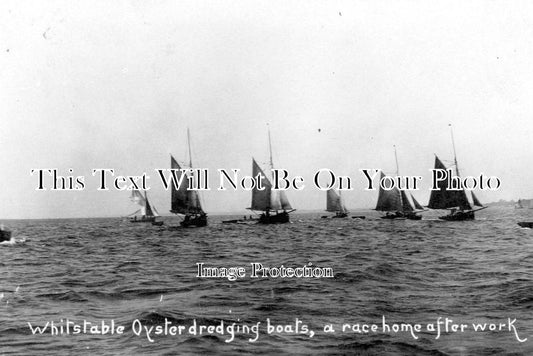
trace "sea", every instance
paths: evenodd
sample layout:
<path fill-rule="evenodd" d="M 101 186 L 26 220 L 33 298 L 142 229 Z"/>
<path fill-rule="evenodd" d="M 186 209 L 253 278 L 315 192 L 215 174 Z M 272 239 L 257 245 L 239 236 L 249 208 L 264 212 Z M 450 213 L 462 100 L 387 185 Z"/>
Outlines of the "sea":
<path fill-rule="evenodd" d="M 31 220 L 4 220 L 4 224 L 13 231 L 14 240 L 0 244 L 0 355 L 362 355 L 533 355 L 533 230 L 519 227 L 517 221 L 533 220 L 533 210 L 493 207 L 476 213 L 476 221 L 448 222 L 437 219 L 440 212 L 425 212 L 422 221 L 380 219 L 377 212 L 357 210 L 356 215 L 365 215 L 366 219 L 321 219 L 326 213 L 291 213 L 291 223 L 281 225 L 225 224 L 221 221 L 243 216 L 209 216 L 209 226 L 201 228 L 178 228 L 178 217 L 164 217 L 165 225 L 134 224 L 122 218 Z M 279 277 L 281 266 L 288 268 L 331 268 L 333 277 Z M 198 263 L 211 267 L 244 269 L 244 275 L 232 280 L 227 277 L 198 277 Z M 253 262 L 271 268 L 267 277 L 250 277 Z"/>

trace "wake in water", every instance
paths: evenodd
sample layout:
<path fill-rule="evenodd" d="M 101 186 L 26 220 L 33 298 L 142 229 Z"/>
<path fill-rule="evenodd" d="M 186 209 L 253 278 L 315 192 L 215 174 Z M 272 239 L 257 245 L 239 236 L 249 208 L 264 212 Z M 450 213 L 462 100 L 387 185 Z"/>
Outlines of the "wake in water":
<path fill-rule="evenodd" d="M 8 241 L 4 241 L 0 242 L 0 246 L 4 245 L 5 246 L 12 246 L 16 244 L 21 244 L 26 242 L 26 238 L 22 237 L 15 238 L 13 235 Z"/>

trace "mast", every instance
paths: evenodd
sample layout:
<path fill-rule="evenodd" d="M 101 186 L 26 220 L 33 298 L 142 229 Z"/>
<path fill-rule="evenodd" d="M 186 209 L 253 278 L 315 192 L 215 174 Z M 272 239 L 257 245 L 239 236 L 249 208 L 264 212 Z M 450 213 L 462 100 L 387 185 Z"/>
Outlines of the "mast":
<path fill-rule="evenodd" d="M 270 131 L 269 124 L 267 123 L 268 132 L 269 148 L 270 161 L 271 177 L 271 181 L 273 181 L 274 177 L 273 168 L 274 170 L 272 154 L 271 136 Z M 276 195 L 273 199 L 274 194 L 279 194 L 276 192 L 271 192 L 271 203 L 272 201 L 272 200 L 277 198 L 277 196 Z M 276 210 L 277 213 L 277 209 L 272 209 L 272 205 L 274 204 L 270 204 L 270 209 L 272 210 Z"/>
<path fill-rule="evenodd" d="M 399 176 L 399 167 L 397 155 L 396 146 L 394 145 L 393 144 L 395 156 L 396 166 L 396 175 Z"/>
<path fill-rule="evenodd" d="M 449 124 L 451 135 L 452 144 L 453 148 L 454 156 L 454 162 L 456 170 L 456 174 L 459 178 L 459 170 L 457 160 L 455 144 L 454 142 L 453 129 L 451 124 Z"/>
<path fill-rule="evenodd" d="M 396 146 L 394 145 L 393 144 L 394 149 L 396 165 L 396 175 L 398 178 L 399 174 L 399 166 L 398 162 Z M 400 194 L 400 205 L 402 208 L 402 210 L 406 210 L 402 207 L 404 206 L 403 198 L 403 194 Z"/>
<path fill-rule="evenodd" d="M 271 137 L 269 125 L 267 123 L 268 131 L 269 148 L 270 160 L 270 168 L 272 169 L 274 168 L 273 163 L 272 152 Z"/>
<path fill-rule="evenodd" d="M 191 151 L 190 136 L 190 131 L 188 127 L 187 130 L 187 139 L 188 143 L 189 157 L 189 167 L 192 168 L 192 155 Z"/>

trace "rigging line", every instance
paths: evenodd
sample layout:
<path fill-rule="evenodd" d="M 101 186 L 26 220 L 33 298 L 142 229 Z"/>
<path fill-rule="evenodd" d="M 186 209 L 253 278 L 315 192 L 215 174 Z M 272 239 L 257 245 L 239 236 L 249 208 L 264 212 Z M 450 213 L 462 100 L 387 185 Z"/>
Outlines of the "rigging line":
<path fill-rule="evenodd" d="M 451 136 L 452 143 L 454 155 L 454 161 L 456 170 L 456 174 L 459 178 L 459 170 L 457 160 L 455 144 L 454 142 L 453 129 L 451 124 L 449 124 Z"/>

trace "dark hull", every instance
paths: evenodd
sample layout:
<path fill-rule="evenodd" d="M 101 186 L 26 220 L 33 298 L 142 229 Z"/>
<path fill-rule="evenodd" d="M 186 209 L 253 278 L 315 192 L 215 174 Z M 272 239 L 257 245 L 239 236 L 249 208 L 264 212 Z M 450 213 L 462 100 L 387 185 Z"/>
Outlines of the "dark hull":
<path fill-rule="evenodd" d="M 332 216 L 327 215 L 321 216 L 322 219 L 335 218 L 348 218 L 348 214 L 346 213 L 339 213 L 341 214 L 337 214 Z M 353 217 L 356 218 L 358 217 Z"/>
<path fill-rule="evenodd" d="M 533 222 L 518 222 L 518 225 L 525 228 L 533 228 Z"/>
<path fill-rule="evenodd" d="M 383 216 L 379 217 L 382 219 L 405 219 L 406 217 L 402 212 L 398 211 L 397 211 L 394 213 L 387 212 L 387 214 Z"/>
<path fill-rule="evenodd" d="M 207 215 L 203 214 L 201 215 L 186 215 L 185 218 L 180 224 L 183 227 L 202 227 L 207 226 Z"/>
<path fill-rule="evenodd" d="M 439 219 L 449 221 L 459 221 L 474 220 L 475 216 L 474 211 L 457 211 L 444 216 L 440 216 Z"/>
<path fill-rule="evenodd" d="M 5 241 L 9 241 L 11 238 L 11 231 L 7 230 L 0 230 L 0 242 Z"/>
<path fill-rule="evenodd" d="M 152 223 L 156 221 L 155 218 L 156 218 L 155 216 L 151 217 L 143 216 L 139 218 L 130 218 L 130 222 L 135 223 Z"/>
<path fill-rule="evenodd" d="M 250 224 L 255 223 L 259 220 L 257 219 L 249 218 L 251 219 L 241 219 L 225 220 L 221 222 L 224 224 Z"/>
<path fill-rule="evenodd" d="M 422 216 L 421 215 L 413 214 L 408 214 L 404 217 L 410 220 L 421 220 L 422 218 Z"/>
<path fill-rule="evenodd" d="M 383 219 L 402 219 L 417 220 L 421 220 L 422 218 L 422 216 L 414 213 L 407 213 L 397 212 L 393 214 L 390 214 L 390 213 L 381 217 Z"/>
<path fill-rule="evenodd" d="M 258 223 L 263 224 L 277 224 L 286 223 L 290 222 L 289 214 L 286 212 L 282 212 L 277 214 L 272 215 L 262 214 L 261 215 L 258 221 Z"/>

